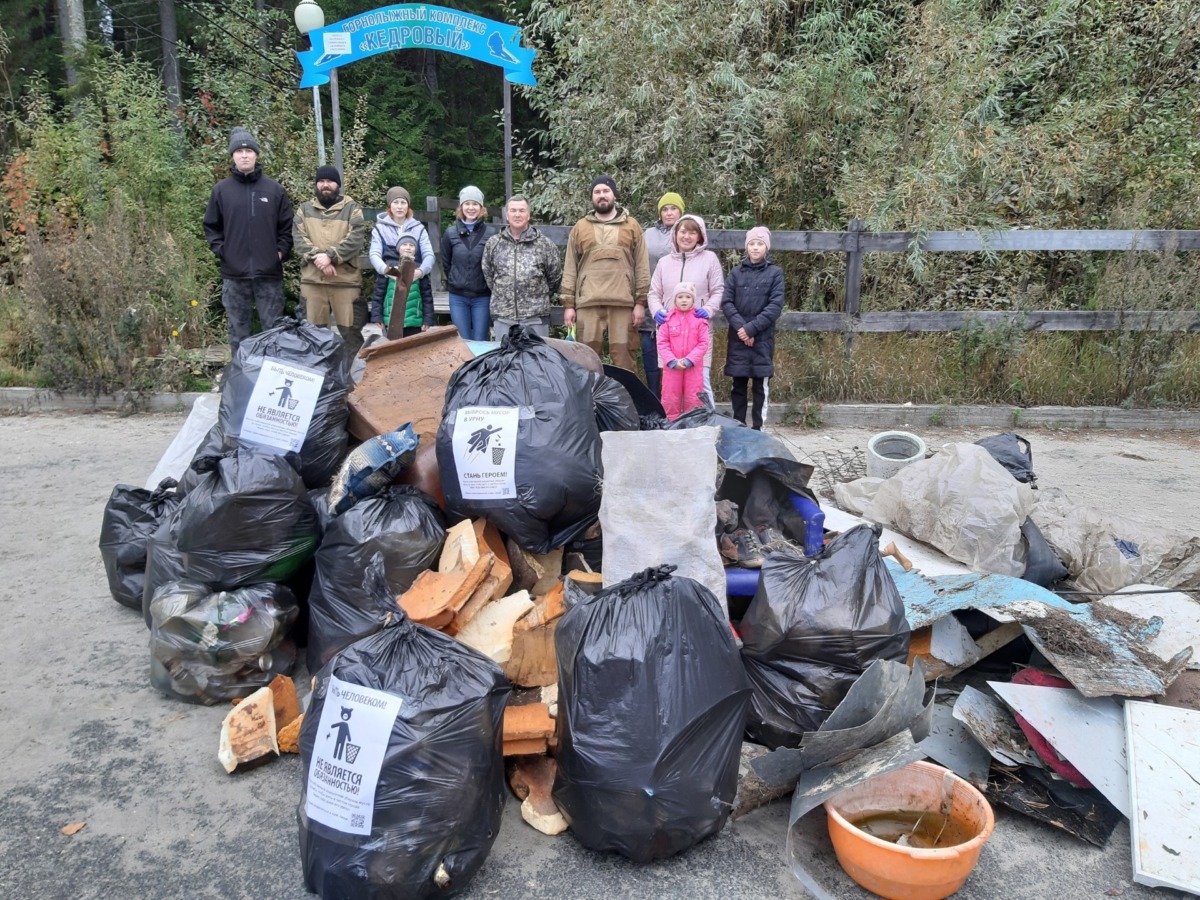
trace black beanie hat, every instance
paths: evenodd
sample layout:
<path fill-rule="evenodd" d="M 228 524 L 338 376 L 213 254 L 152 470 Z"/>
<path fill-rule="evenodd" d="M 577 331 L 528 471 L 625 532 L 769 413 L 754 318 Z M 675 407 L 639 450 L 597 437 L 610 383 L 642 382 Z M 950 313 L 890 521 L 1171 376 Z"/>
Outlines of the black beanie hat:
<path fill-rule="evenodd" d="M 593 181 L 590 190 L 594 190 L 597 185 L 604 184 L 610 188 L 615 196 L 619 196 L 615 183 L 612 177 L 606 174 L 599 174 Z"/>
<path fill-rule="evenodd" d="M 342 185 L 342 178 L 340 173 L 336 167 L 331 165 L 323 165 L 316 170 L 315 181 L 327 180 L 334 181 L 340 188 Z"/>
<path fill-rule="evenodd" d="M 259 146 L 248 130 L 238 125 L 231 130 L 228 152 L 231 156 L 236 150 L 246 148 L 253 150 L 257 154 L 261 153 Z"/>

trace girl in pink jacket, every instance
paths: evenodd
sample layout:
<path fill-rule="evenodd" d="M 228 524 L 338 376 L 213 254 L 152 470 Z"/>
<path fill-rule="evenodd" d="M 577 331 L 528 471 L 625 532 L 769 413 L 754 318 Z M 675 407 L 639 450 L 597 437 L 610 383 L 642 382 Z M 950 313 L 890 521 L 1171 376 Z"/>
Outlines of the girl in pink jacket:
<path fill-rule="evenodd" d="M 704 392 L 703 363 L 712 346 L 709 318 L 699 316 L 696 301 L 697 286 L 690 282 L 679 282 L 674 289 L 672 309 L 658 329 L 657 342 L 659 355 L 663 364 L 662 377 L 662 402 L 669 421 L 674 421 L 684 412 L 702 405 L 700 397 Z"/>
<path fill-rule="evenodd" d="M 676 222 L 671 232 L 672 252 L 660 259 L 652 275 L 648 299 L 648 314 L 661 324 L 670 313 L 670 302 L 677 284 L 686 281 L 695 284 L 695 307 L 697 316 L 706 317 L 721 310 L 725 280 L 719 256 L 707 248 L 707 234 L 705 222 L 699 215 L 686 214 Z M 711 350 L 703 362 L 704 389 L 712 400 L 711 378 Z"/>

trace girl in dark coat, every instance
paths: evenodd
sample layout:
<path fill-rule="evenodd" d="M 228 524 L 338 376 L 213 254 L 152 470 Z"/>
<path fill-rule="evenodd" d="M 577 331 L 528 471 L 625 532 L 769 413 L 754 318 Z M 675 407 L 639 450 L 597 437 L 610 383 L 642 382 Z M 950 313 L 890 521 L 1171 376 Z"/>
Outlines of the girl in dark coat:
<path fill-rule="evenodd" d="M 753 385 L 753 429 L 761 430 L 765 419 L 768 394 L 768 380 L 774 373 L 774 352 L 775 324 L 782 312 L 784 300 L 784 283 L 782 270 L 769 259 L 770 233 L 766 227 L 754 227 L 747 232 L 746 255 L 727 277 L 722 300 L 722 310 L 728 325 L 727 335 L 728 345 L 724 373 L 733 379 L 731 398 L 734 419 L 746 423 L 748 382 Z"/>

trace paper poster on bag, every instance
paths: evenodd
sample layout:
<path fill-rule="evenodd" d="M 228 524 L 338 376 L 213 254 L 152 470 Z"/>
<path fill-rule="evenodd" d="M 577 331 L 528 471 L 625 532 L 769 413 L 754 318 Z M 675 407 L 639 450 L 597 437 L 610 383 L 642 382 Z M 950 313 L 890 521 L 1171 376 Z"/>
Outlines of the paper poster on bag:
<path fill-rule="evenodd" d="M 285 452 L 301 450 L 323 385 L 324 375 L 318 371 L 265 356 L 242 422 L 240 437 L 243 441 L 268 446 Z"/>
<path fill-rule="evenodd" d="M 519 418 L 519 410 L 515 407 L 464 407 L 457 410 L 452 442 L 454 457 L 461 492 L 463 499 L 508 499 L 516 497 L 514 472 Z"/>
<path fill-rule="evenodd" d="M 307 779 L 305 813 L 310 819 L 349 834 L 367 835 L 371 832 L 376 789 L 391 733 L 403 702 L 399 697 L 374 689 L 344 682 L 331 676 L 320 720 Z"/>

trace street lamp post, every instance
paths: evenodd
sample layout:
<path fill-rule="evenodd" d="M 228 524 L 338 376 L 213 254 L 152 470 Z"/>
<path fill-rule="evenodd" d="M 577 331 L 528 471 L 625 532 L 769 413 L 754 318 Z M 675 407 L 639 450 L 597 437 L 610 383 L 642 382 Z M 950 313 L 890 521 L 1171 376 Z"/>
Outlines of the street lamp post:
<path fill-rule="evenodd" d="M 315 0 L 300 0 L 294 12 L 295 23 L 301 34 L 307 36 L 310 32 L 324 27 L 324 13 Z M 339 103 L 336 68 L 331 73 L 331 100 L 333 120 L 335 165 L 339 172 L 343 174 L 341 144 Z M 324 165 L 326 161 L 325 145 L 319 87 L 312 86 L 318 153 L 318 165 Z"/>

